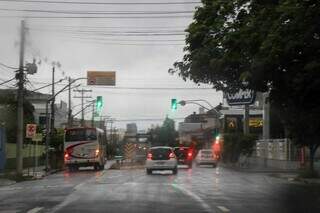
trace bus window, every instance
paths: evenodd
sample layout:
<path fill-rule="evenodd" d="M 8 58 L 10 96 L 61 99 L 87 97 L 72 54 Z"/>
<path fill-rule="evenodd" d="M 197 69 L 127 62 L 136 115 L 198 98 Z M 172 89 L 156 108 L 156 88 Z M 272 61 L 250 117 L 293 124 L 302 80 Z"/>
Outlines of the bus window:
<path fill-rule="evenodd" d="M 69 129 L 71 130 L 67 130 L 65 136 L 65 141 L 68 142 L 82 141 L 91 140 L 97 140 L 96 130 L 94 129 Z"/>

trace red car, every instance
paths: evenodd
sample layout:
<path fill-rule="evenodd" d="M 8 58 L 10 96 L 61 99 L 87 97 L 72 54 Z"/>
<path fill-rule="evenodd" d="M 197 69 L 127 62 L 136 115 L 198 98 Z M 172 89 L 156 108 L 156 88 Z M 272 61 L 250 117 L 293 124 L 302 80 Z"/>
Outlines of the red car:
<path fill-rule="evenodd" d="M 175 155 L 177 156 L 178 164 L 186 165 L 190 168 L 192 168 L 193 154 L 193 150 L 191 148 L 187 147 L 175 147 L 174 150 Z"/>

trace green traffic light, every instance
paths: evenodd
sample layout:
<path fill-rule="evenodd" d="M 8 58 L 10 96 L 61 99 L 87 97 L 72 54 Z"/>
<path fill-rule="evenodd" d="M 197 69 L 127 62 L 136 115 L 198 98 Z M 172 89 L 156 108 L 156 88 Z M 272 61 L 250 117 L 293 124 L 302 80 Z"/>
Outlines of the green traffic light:
<path fill-rule="evenodd" d="M 101 110 L 102 106 L 103 108 L 103 103 L 102 96 L 97 96 L 96 101 L 96 106 L 97 110 Z"/>
<path fill-rule="evenodd" d="M 177 110 L 177 104 L 178 106 L 177 99 L 171 99 L 171 108 L 173 111 Z"/>

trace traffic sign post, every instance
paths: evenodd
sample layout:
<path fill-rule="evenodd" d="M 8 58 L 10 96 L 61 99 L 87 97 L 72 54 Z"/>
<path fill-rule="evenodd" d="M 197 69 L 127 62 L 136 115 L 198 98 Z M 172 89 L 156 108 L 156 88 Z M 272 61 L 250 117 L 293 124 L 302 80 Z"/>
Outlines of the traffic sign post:
<path fill-rule="evenodd" d="M 26 127 L 26 138 L 32 138 L 36 135 L 36 131 L 37 127 L 36 124 L 27 124 Z"/>
<path fill-rule="evenodd" d="M 35 177 L 36 169 L 38 166 L 38 155 L 37 157 L 38 149 L 38 142 L 42 141 L 43 139 L 43 135 L 40 133 L 36 133 L 32 139 L 32 141 L 34 141 L 35 142 L 33 151 L 34 155 L 34 163 L 35 161 L 34 165 L 33 174 Z"/>
<path fill-rule="evenodd" d="M 239 89 L 237 92 L 233 93 L 226 93 L 226 95 L 227 103 L 231 106 L 244 105 L 244 117 L 243 122 L 244 120 L 243 130 L 244 134 L 249 134 L 249 105 L 254 103 L 256 95 L 255 91 L 248 89 L 242 90 L 244 89 Z"/>

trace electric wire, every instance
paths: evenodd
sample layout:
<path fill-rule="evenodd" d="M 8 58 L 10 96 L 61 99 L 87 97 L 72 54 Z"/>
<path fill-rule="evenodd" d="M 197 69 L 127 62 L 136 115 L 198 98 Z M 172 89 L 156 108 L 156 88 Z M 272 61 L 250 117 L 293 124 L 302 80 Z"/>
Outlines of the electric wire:
<path fill-rule="evenodd" d="M 39 13 L 57 14 L 78 15 L 151 15 L 158 14 L 156 15 L 162 14 L 160 15 L 175 14 L 191 14 L 195 12 L 193 11 L 86 11 L 66 10 L 46 10 L 26 9 L 18 9 L 4 8 L 0 8 L 0 11 L 17 12 Z"/>
<path fill-rule="evenodd" d="M 0 86 L 8 83 L 16 79 L 16 77 L 14 77 L 10 79 L 2 82 L 1 81 Z"/>
<path fill-rule="evenodd" d="M 33 3 L 52 4 L 65 4 L 84 5 L 188 5 L 199 4 L 202 2 L 200 1 L 182 1 L 162 2 L 93 2 L 85 1 L 87 2 L 81 1 L 50 1 L 32 0 L 0 0 L 0 2 L 20 3 Z"/>
<path fill-rule="evenodd" d="M 6 68 L 11 69 L 17 70 L 20 68 L 14 68 L 16 67 L 9 66 L 5 64 L 0 62 L 0 65 Z"/>

